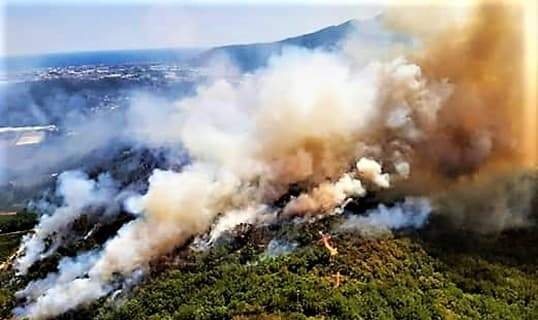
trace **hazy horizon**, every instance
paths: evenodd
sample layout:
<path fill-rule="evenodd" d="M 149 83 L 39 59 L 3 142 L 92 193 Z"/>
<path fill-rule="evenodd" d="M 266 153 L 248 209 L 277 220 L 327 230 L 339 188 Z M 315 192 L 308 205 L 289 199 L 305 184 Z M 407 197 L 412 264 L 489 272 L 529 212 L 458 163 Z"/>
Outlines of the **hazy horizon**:
<path fill-rule="evenodd" d="M 3 47 L 0 53 L 4 57 L 66 53 L 101 51 L 159 49 L 174 48 L 205 48 L 233 44 L 274 41 L 315 31 L 331 25 L 336 25 L 352 19 L 362 19 L 370 17 L 381 11 L 383 6 L 368 4 L 307 6 L 303 4 L 295 4 L 291 5 L 265 2 L 260 5 L 249 5 L 238 3 L 197 4 L 193 2 L 182 4 L 166 1 L 151 5 L 142 1 L 134 1 L 128 2 L 117 0 L 108 5 L 99 4 L 89 5 L 87 1 L 79 1 L 73 4 L 48 2 L 44 4 L 28 1 L 18 3 L 8 2 L 4 9 L 1 34 L 4 36 Z"/>

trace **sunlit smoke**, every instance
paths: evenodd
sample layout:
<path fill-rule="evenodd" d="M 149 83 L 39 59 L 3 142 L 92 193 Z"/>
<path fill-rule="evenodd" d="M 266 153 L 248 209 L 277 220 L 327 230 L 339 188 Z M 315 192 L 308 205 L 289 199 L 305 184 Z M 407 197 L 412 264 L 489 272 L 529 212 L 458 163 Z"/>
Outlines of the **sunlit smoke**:
<path fill-rule="evenodd" d="M 431 202 L 425 198 L 407 198 L 404 202 L 396 203 L 394 206 L 388 207 L 382 203 L 375 209 L 367 211 L 364 215 L 350 215 L 339 228 L 341 230 L 358 232 L 362 234 L 369 234 L 391 230 L 396 230 L 404 228 L 419 228 L 423 226 L 432 210 Z"/>
<path fill-rule="evenodd" d="M 133 140 L 145 141 L 152 146 L 183 146 L 192 161 L 180 171 L 154 170 L 146 193 L 129 198 L 125 205 L 137 218 L 123 225 L 101 250 L 63 261 L 58 272 L 31 283 L 19 295 L 29 300 L 14 311 L 18 317 L 47 318 L 88 303 L 117 289 L 117 281 L 147 269 L 151 261 L 197 238 L 202 247 L 208 247 L 227 231 L 241 224 L 257 224 L 300 215 L 328 215 L 351 198 L 359 200 L 369 192 L 406 191 L 405 179 L 426 194 L 474 181 L 474 174 L 485 175 L 500 164 L 520 165 L 527 151 L 522 145 L 521 113 L 523 104 L 520 62 L 511 56 L 520 49 L 520 30 L 514 22 L 519 17 L 514 10 L 504 11 L 495 6 L 481 6 L 460 26 L 449 25 L 424 40 L 423 48 L 409 57 L 357 63 L 349 53 L 316 51 L 290 48 L 270 60 L 266 68 L 242 76 L 235 82 L 222 79 L 200 86 L 196 94 L 160 108 L 145 108 L 160 101 L 152 98 L 133 104 L 128 120 Z M 44 245 L 46 239 L 52 239 L 53 247 L 60 245 L 54 234 L 65 234 L 86 207 L 108 202 L 116 191 L 77 173 L 67 173 L 60 177 L 59 192 L 64 198 L 64 204 L 41 218 L 34 234 L 25 238 L 16 267 L 22 274 L 51 249 Z M 387 230 L 423 227 L 434 207 L 429 198 L 409 198 L 390 207 L 382 204 L 362 215 L 349 215 L 340 229 L 364 234 L 372 230 Z M 279 208 L 273 204 L 287 194 L 292 184 L 302 191 Z M 517 221 L 502 226 L 524 225 L 527 212 L 522 209 Z M 496 218 L 506 217 L 502 201 Z M 71 177 L 73 187 L 65 188 Z"/>
<path fill-rule="evenodd" d="M 381 165 L 374 160 L 361 157 L 368 150 L 367 145 L 376 145 L 378 156 L 390 160 L 394 152 L 393 147 L 386 147 L 376 134 L 378 130 L 392 132 L 393 140 L 400 140 L 400 146 L 417 139 L 417 135 L 409 136 L 407 127 L 418 133 L 425 122 L 418 121 L 421 117 L 432 118 L 439 107 L 444 95 L 438 96 L 440 83 L 429 83 L 421 77 L 420 69 L 401 58 L 386 64 L 374 63 L 356 70 L 346 58 L 335 54 L 292 49 L 271 61 L 268 68 L 251 75 L 245 75 L 237 86 L 223 81 L 199 89 L 197 95 L 180 101 L 166 111 L 167 117 L 157 117 L 159 123 L 144 121 L 136 134 L 143 135 L 149 132 L 154 143 L 169 143 L 173 138 L 183 144 L 194 161 L 180 172 L 156 170 L 150 178 L 148 193 L 128 201 L 127 207 L 140 217 L 123 226 L 115 237 L 107 242 L 95 263 L 87 272 L 88 278 L 78 278 L 69 283 L 58 283 L 18 312 L 31 316 L 44 314 L 51 316 L 83 303 L 84 299 L 67 303 L 60 312 L 58 304 L 44 312 L 47 302 L 57 301 L 52 295 L 64 290 L 68 292 L 82 286 L 98 291 L 85 295 L 90 300 L 110 291 L 104 289 L 115 273 L 127 277 L 135 270 L 146 267 L 151 260 L 183 244 L 192 237 L 206 232 L 222 212 L 222 217 L 215 223 L 210 242 L 225 230 L 243 222 L 252 224 L 264 210 L 260 208 L 279 198 L 293 182 L 304 185 L 308 193 L 290 202 L 283 214 L 316 211 L 321 214 L 351 197 L 365 195 L 363 183 L 380 189 L 389 187 L 389 175 L 382 172 Z M 407 121 L 386 126 L 383 113 L 396 109 L 406 109 Z M 60 220 L 68 223 L 77 217 L 82 208 L 74 208 L 72 218 Z M 432 102 L 433 110 L 425 110 L 423 103 Z M 154 129 L 168 134 L 153 136 Z"/>
<path fill-rule="evenodd" d="M 58 178 L 56 193 L 62 199 L 62 203 L 59 207 L 47 202 L 40 202 L 39 209 L 48 211 L 40 217 L 39 222 L 32 233 L 24 237 L 20 250 L 23 254 L 15 262 L 15 267 L 18 273 L 25 274 L 34 263 L 53 253 L 61 243 L 65 235 L 70 232 L 71 224 L 83 214 L 91 214 L 100 216 L 104 218 L 109 218 L 118 212 L 119 208 L 114 205 L 114 197 L 117 193 L 117 189 L 114 183 L 108 175 L 102 174 L 95 180 L 88 179 L 86 175 L 79 171 L 68 171 L 61 174 Z M 47 241 L 51 241 L 51 245 L 47 245 Z"/>

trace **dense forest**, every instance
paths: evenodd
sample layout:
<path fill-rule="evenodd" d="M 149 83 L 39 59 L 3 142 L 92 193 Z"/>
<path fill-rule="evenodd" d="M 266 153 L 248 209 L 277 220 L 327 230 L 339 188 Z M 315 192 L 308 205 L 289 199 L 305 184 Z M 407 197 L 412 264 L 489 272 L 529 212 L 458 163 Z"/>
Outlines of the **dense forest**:
<path fill-rule="evenodd" d="M 434 215 L 424 229 L 378 234 L 374 237 L 335 231 L 343 216 L 330 216 L 314 222 L 300 224 L 293 222 L 257 228 L 243 225 L 223 238 L 209 250 L 196 250 L 190 247 L 180 248 L 152 264 L 150 272 L 135 286 L 123 290 L 83 308 L 66 313 L 57 319 L 381 319 L 538 319 L 538 229 L 534 227 L 485 235 L 448 227 L 442 217 Z M 90 247 L 103 240 L 97 234 L 92 240 L 64 248 L 32 269 L 26 278 L 17 278 L 10 270 L 3 270 L 0 276 L 0 317 L 8 319 L 17 303 L 13 294 L 32 279 L 41 277 L 54 270 L 61 255 L 73 255 L 83 247 Z M 0 259 L 4 262 L 17 248 L 21 234 L 13 231 L 28 229 L 31 213 L 21 213 L 16 216 L 0 217 L 0 229 L 11 232 L 0 235 Z M 322 243 L 320 233 L 332 233 L 330 244 L 338 250 L 333 256 Z M 281 250 L 270 249 L 276 238 Z M 78 221 L 78 228 L 84 228 L 84 221 Z M 103 234 L 116 228 L 109 225 Z"/>

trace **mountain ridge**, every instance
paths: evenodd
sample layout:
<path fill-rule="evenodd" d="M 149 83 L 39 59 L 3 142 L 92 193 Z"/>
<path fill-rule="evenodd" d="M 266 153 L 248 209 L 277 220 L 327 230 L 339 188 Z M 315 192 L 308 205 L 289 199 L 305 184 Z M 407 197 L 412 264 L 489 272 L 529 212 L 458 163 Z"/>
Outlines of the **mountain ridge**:
<path fill-rule="evenodd" d="M 151 49 L 121 50 L 59 53 L 25 56 L 3 57 L 4 68 L 10 71 L 22 70 L 26 68 L 40 68 L 84 65 L 115 64 L 160 63 L 184 63 L 196 66 L 202 66 L 216 57 L 224 55 L 243 71 L 251 71 L 266 64 L 270 56 L 281 53 L 284 47 L 299 47 L 309 49 L 333 50 L 338 48 L 341 43 L 351 35 L 355 35 L 359 41 L 381 45 L 396 42 L 407 44 L 411 43 L 412 39 L 405 35 L 388 30 L 383 26 L 383 14 L 377 14 L 371 18 L 358 20 L 352 19 L 303 34 L 288 37 L 275 41 L 232 44 L 207 48 L 184 48 L 180 47 Z"/>
<path fill-rule="evenodd" d="M 285 47 L 297 47 L 315 50 L 321 50 L 332 51 L 341 47 L 344 41 L 353 37 L 353 38 L 366 44 L 373 44 L 383 46 L 397 42 L 407 45 L 412 44 L 412 38 L 402 34 L 388 30 L 384 26 L 382 13 L 368 19 L 361 20 L 355 19 L 348 20 L 340 24 L 333 25 L 311 32 L 296 36 L 286 38 L 272 42 L 264 42 L 245 44 L 234 44 L 212 48 L 202 53 L 195 59 L 195 63 L 202 65 L 215 58 L 221 56 L 225 56 L 236 66 L 242 71 L 251 71 L 266 64 L 271 56 L 280 54 Z"/>

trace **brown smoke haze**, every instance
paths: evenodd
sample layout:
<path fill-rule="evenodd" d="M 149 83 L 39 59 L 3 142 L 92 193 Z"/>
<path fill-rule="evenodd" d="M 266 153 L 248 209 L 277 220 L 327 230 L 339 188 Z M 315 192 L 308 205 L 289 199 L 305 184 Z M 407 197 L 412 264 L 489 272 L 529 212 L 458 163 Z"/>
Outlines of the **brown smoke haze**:
<path fill-rule="evenodd" d="M 536 15 L 536 7 L 524 1 L 476 1 L 473 5 L 452 5 L 435 2 L 428 8 L 403 7 L 390 10 L 386 21 L 389 25 L 412 33 L 423 39 L 424 48 L 410 59 L 419 65 L 427 79 L 445 79 L 453 86 L 453 90 L 438 113 L 436 124 L 424 140 L 415 146 L 414 171 L 410 181 L 411 189 L 441 194 L 442 212 L 449 215 L 456 224 L 478 231 L 490 232 L 510 227 L 528 225 L 527 218 L 537 191 L 525 172 L 536 170 L 537 161 L 536 88 Z"/>
<path fill-rule="evenodd" d="M 438 2 L 427 8 L 397 8 L 390 11 L 387 20 L 389 25 L 409 31 L 423 38 L 424 48 L 412 58 L 421 68 L 425 76 L 430 79 L 446 79 L 453 87 L 453 91 L 439 112 L 436 125 L 425 140 L 416 148 L 418 167 L 428 169 L 427 174 L 451 178 L 517 167 L 532 167 L 536 165 L 536 121 L 529 121 L 529 117 L 536 117 L 536 102 L 529 99 L 526 90 L 537 90 L 527 86 L 525 34 L 533 30 L 525 30 L 524 7 L 522 3 L 513 2 L 481 1 L 473 7 L 442 5 Z M 414 13 L 414 19 L 410 19 L 410 12 Z M 439 31 L 439 25 L 444 26 L 444 30 Z M 431 25 L 436 20 L 441 22 Z"/>
<path fill-rule="evenodd" d="M 255 224 L 276 223 L 284 219 L 341 213 L 348 200 L 360 201 L 368 193 L 379 195 L 378 199 L 415 195 L 426 196 L 390 208 L 382 204 L 375 210 L 348 222 L 346 228 L 355 229 L 370 225 L 396 229 L 407 226 L 420 229 L 431 213 L 448 216 L 456 226 L 481 232 L 498 232 L 508 228 L 523 228 L 535 223 L 530 215 L 537 202 L 536 155 L 536 101 L 531 80 L 533 55 L 529 53 L 529 19 L 521 4 L 482 2 L 472 7 L 435 4 L 432 8 L 398 7 L 387 13 L 387 24 L 418 37 L 422 41 L 414 51 L 387 61 L 375 54 L 365 66 L 344 50 L 335 52 L 289 48 L 271 58 L 266 67 L 243 75 L 234 83 L 222 79 L 199 86 L 195 95 L 180 99 L 166 108 L 155 108 L 159 101 L 136 99 L 127 116 L 132 138 L 153 146 L 182 145 L 192 161 L 180 170 L 155 170 L 149 178 L 147 193 L 128 196 L 124 206 L 135 217 L 106 242 L 101 251 L 89 252 L 77 259 L 63 261 L 66 267 L 19 292 L 24 301 L 13 313 L 18 317 L 49 318 L 109 294 L 115 289 L 115 276 L 128 278 L 147 269 L 151 261 L 206 234 L 210 245 L 223 232 L 243 223 Z M 25 238 L 15 265 L 19 274 L 24 275 L 32 265 L 58 247 L 48 248 L 45 241 L 52 234 L 64 235 L 83 209 L 70 204 L 79 198 L 69 201 L 57 209 L 70 223 L 55 223 L 62 215 L 42 218 L 34 233 Z M 97 198 L 116 199 L 105 183 L 94 181 L 82 174 L 66 174 L 61 177 L 66 185 L 78 186 L 89 205 Z M 291 195 L 292 186 L 300 188 L 297 194 Z"/>
<path fill-rule="evenodd" d="M 484 165 L 499 161 L 507 161 L 519 164 L 528 156 L 524 143 L 523 118 L 525 103 L 524 96 L 522 20 L 518 8 L 484 4 L 477 8 L 468 24 L 445 33 L 429 47 L 419 61 L 424 73 L 430 78 L 446 78 L 455 84 L 454 91 L 440 112 L 438 125 L 425 149 L 427 158 L 434 160 L 434 164 L 444 172 L 455 175 L 474 171 Z"/>

